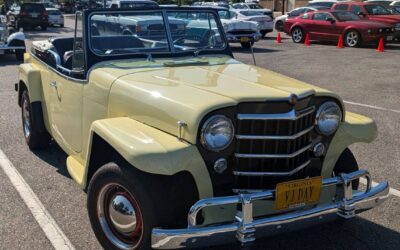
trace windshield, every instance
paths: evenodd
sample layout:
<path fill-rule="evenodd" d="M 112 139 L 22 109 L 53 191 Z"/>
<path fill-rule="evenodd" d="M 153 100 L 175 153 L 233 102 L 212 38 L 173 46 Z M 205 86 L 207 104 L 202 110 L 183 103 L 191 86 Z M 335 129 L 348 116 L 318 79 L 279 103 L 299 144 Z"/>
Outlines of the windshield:
<path fill-rule="evenodd" d="M 368 13 L 368 14 L 373 15 L 390 15 L 391 13 L 384 7 L 380 5 L 366 5 L 364 6 Z"/>
<path fill-rule="evenodd" d="M 250 4 L 248 5 L 250 9 L 263 9 L 263 7 L 261 5 L 257 4 Z"/>
<path fill-rule="evenodd" d="M 351 12 L 344 12 L 340 11 L 342 12 L 332 12 L 333 15 L 340 21 L 351 21 L 360 20 L 361 18 L 357 15 Z"/>
<path fill-rule="evenodd" d="M 152 11 L 128 12 L 113 14 L 93 14 L 90 18 L 90 43 L 92 51 L 99 55 L 114 55 L 138 53 L 168 52 L 191 51 L 197 51 L 205 49 L 224 49 L 226 45 L 224 38 L 217 22 L 216 15 L 212 12 L 206 10 L 192 11 L 166 11 L 169 20 L 164 19 L 162 12 L 158 10 Z M 171 39 L 168 38 L 166 26 L 168 20 L 171 36 Z"/>
<path fill-rule="evenodd" d="M 240 11 L 241 14 L 245 16 L 258 16 L 263 14 L 258 11 L 249 11 L 245 10 L 247 11 Z"/>

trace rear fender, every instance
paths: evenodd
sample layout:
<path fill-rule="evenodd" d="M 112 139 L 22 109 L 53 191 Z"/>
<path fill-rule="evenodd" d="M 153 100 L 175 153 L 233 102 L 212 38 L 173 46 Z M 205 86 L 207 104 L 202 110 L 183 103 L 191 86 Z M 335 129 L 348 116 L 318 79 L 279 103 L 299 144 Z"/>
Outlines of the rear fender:
<path fill-rule="evenodd" d="M 324 162 L 322 170 L 322 175 L 324 178 L 328 178 L 332 176 L 333 169 L 342 152 L 349 146 L 354 143 L 359 142 L 363 142 L 367 143 L 371 142 L 376 138 L 377 134 L 377 128 L 375 122 L 371 119 L 367 117 L 357 114 L 349 112 L 346 112 L 345 119 L 341 124 L 332 141 L 327 152 Z"/>
<path fill-rule="evenodd" d="M 24 63 L 26 64 L 21 64 L 19 67 L 19 76 L 20 82 L 19 80 L 18 87 L 19 97 L 21 96 L 23 87 L 21 86 L 23 83 L 28 91 L 30 100 L 32 103 L 38 101 L 42 101 L 42 89 L 41 74 L 40 70 L 37 69 L 33 67 L 33 65 L 29 63 Z M 20 97 L 19 100 L 20 102 Z"/>
<path fill-rule="evenodd" d="M 94 133 L 105 141 L 125 159 L 132 166 L 144 172 L 162 175 L 173 175 L 179 172 L 186 171 L 192 175 L 198 189 L 200 198 L 211 197 L 213 193 L 211 180 L 206 166 L 196 146 L 180 140 L 176 137 L 127 117 L 120 117 L 95 121 L 91 127 L 91 133 L 89 145 L 88 159 L 95 157 L 91 155 L 92 141 Z M 88 160 L 83 179 L 83 186 L 86 186 L 88 175 L 88 171 L 90 164 Z"/>

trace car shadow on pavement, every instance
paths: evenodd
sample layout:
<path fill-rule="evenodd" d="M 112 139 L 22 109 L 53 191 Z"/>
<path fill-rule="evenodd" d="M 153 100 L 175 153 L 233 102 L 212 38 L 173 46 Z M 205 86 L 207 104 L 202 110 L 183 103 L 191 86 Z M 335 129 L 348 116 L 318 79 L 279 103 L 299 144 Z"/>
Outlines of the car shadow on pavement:
<path fill-rule="evenodd" d="M 256 240 L 254 244 L 244 248 L 237 244 L 227 246 L 207 248 L 209 250 L 239 250 L 284 249 L 292 250 L 295 249 L 397 249 L 400 244 L 400 233 L 360 217 L 347 221 L 340 220 L 312 227 L 307 229 Z"/>
<path fill-rule="evenodd" d="M 68 178 L 71 178 L 68 172 L 66 164 L 66 160 L 68 155 L 63 151 L 55 141 L 52 141 L 49 146 L 49 147 L 44 150 L 38 150 L 32 151 L 35 155 L 45 162 L 51 166 L 55 168 L 58 173 Z"/>
<path fill-rule="evenodd" d="M 362 45 L 355 48 L 352 48 L 344 47 L 344 49 L 376 49 L 378 45 L 376 44 L 362 44 Z M 314 45 L 320 45 L 333 46 L 337 46 L 337 44 L 336 42 L 320 41 L 311 41 L 311 46 Z M 385 49 L 390 50 L 400 50 L 400 43 L 396 42 L 398 43 L 393 43 L 385 44 Z"/>

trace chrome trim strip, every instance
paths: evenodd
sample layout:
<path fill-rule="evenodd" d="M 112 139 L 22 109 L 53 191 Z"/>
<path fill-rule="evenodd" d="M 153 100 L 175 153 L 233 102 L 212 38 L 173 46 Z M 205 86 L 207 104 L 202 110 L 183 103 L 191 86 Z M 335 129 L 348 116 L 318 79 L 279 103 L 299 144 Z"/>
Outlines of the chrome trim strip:
<path fill-rule="evenodd" d="M 0 45 L 0 50 L 12 50 L 23 49 L 27 49 L 23 46 L 4 46 L 4 47 Z"/>
<path fill-rule="evenodd" d="M 352 218 L 358 213 L 368 210 L 381 204 L 389 197 L 389 185 L 386 180 L 373 187 L 371 185 L 372 181 L 369 177 L 369 173 L 363 169 L 352 173 L 342 175 L 322 180 L 322 185 L 337 185 L 336 194 L 333 194 L 338 198 L 330 202 L 318 205 L 314 207 L 305 209 L 302 208 L 282 214 L 266 215 L 262 217 L 253 218 L 251 209 L 243 209 L 243 207 L 251 208 L 254 201 L 258 200 L 273 199 L 275 196 L 275 190 L 270 190 L 249 194 L 241 194 L 233 196 L 208 198 L 199 201 L 193 205 L 188 215 L 188 220 L 191 221 L 191 218 L 196 218 L 197 214 L 204 208 L 224 204 L 236 204 L 242 206 L 242 211 L 238 211 L 236 217 L 230 222 L 223 224 L 202 226 L 202 225 L 197 226 L 194 220 L 188 228 L 172 229 L 152 228 L 152 247 L 158 249 L 199 248 L 213 245 L 217 245 L 233 243 L 238 240 L 244 243 L 254 241 L 256 238 L 268 236 L 296 229 L 299 229 L 335 219 L 339 217 Z M 351 190 L 351 181 L 361 177 L 367 177 L 367 187 L 365 191 L 360 192 Z"/>
<path fill-rule="evenodd" d="M 238 120 L 296 120 L 314 112 L 316 108 L 313 106 L 310 107 L 300 111 L 292 110 L 286 113 L 272 114 L 238 114 L 237 117 Z"/>
<path fill-rule="evenodd" d="M 233 171 L 233 174 L 237 176 L 272 176 L 283 177 L 290 176 L 296 173 L 311 163 L 311 160 L 308 160 L 308 161 L 304 163 L 292 170 L 288 172 L 258 172 L 240 171 Z"/>
<path fill-rule="evenodd" d="M 238 139 L 257 140 L 293 140 L 298 138 L 306 134 L 314 129 L 314 126 L 312 126 L 296 134 L 288 136 L 280 135 L 282 136 L 268 135 L 236 135 L 237 140 Z"/>
<path fill-rule="evenodd" d="M 312 147 L 312 144 L 310 144 L 306 146 L 291 154 L 249 154 L 235 153 L 235 157 L 240 158 L 292 158 L 306 151 Z"/>

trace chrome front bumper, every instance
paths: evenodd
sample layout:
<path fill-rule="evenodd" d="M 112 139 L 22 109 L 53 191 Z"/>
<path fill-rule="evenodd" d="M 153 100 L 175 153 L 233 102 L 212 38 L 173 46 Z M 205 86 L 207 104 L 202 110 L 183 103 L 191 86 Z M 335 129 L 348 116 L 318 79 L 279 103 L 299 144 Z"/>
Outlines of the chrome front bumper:
<path fill-rule="evenodd" d="M 23 46 L 9 46 L 6 44 L 2 45 L 0 45 L 0 50 L 14 50 L 25 49 L 25 47 Z"/>
<path fill-rule="evenodd" d="M 371 187 L 371 179 L 368 172 L 364 170 L 360 170 L 352 173 L 346 174 L 331 178 L 323 179 L 322 185 L 325 186 L 337 185 L 337 190 L 336 194 L 339 198 L 331 203 L 314 207 L 310 209 L 298 210 L 288 213 L 261 218 L 253 219 L 253 202 L 257 200 L 269 200 L 274 199 L 275 194 L 275 190 L 271 190 L 249 194 L 242 194 L 235 196 L 219 197 L 204 199 L 199 201 L 191 207 L 188 216 L 188 227 L 184 229 L 164 229 L 154 228 L 152 231 L 152 247 L 156 249 L 168 249 L 202 247 L 232 243 L 238 241 L 244 244 L 252 242 L 257 238 L 263 237 L 294 230 L 333 220 L 339 217 L 348 219 L 353 217 L 358 213 L 372 208 L 382 203 L 389 196 L 389 183 L 385 181 L 374 187 Z M 196 218 L 199 212 L 205 207 L 223 205 L 229 204 L 240 204 L 242 208 L 237 214 L 236 221 L 232 223 L 213 226 L 200 226 L 196 225 Z M 367 180 L 366 191 L 353 194 L 351 181 L 364 176 Z"/>
<path fill-rule="evenodd" d="M 229 31 L 226 35 L 228 42 L 232 43 L 233 42 L 240 42 L 242 37 L 245 37 L 249 38 L 250 41 L 259 41 L 261 38 L 261 33 L 257 32 L 258 33 L 248 34 L 230 34 Z"/>

